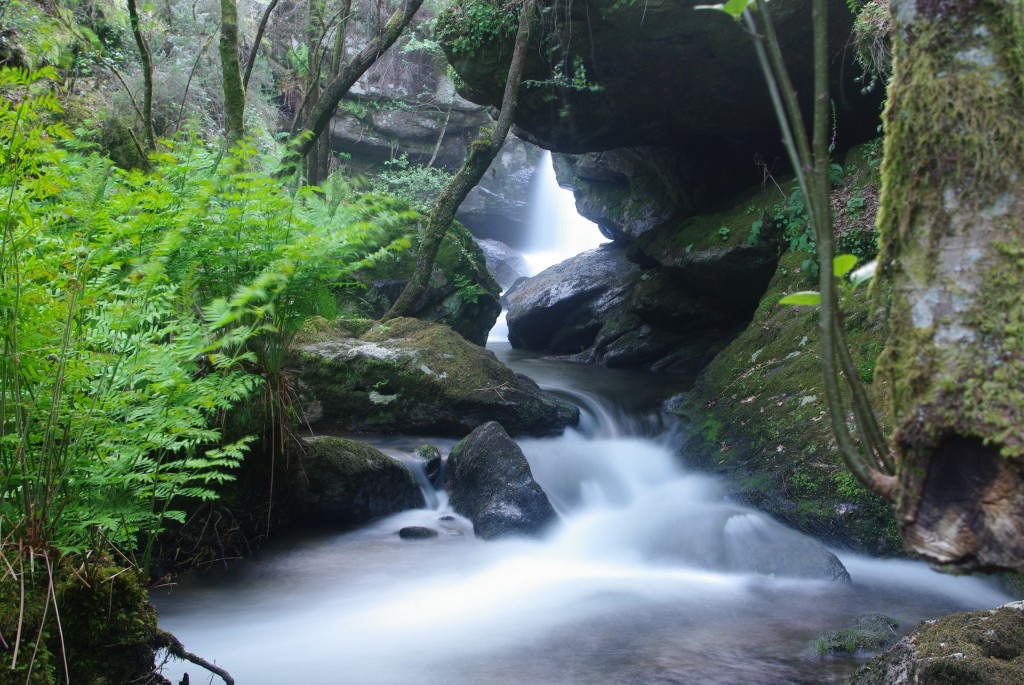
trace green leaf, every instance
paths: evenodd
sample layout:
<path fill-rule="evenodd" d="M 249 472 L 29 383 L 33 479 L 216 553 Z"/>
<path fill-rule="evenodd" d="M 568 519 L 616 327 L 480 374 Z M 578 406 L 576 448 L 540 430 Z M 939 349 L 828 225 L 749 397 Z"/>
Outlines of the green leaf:
<path fill-rule="evenodd" d="M 754 0 L 728 0 L 727 2 L 714 5 L 700 5 L 695 7 L 695 9 L 702 10 L 714 10 L 721 11 L 731 16 L 735 19 L 739 19 L 742 14 Z"/>
<path fill-rule="evenodd" d="M 842 278 L 853 269 L 857 262 L 857 257 L 852 254 L 843 254 L 835 257 L 833 261 L 833 273 L 836 278 Z"/>
<path fill-rule="evenodd" d="M 783 297 L 779 300 L 779 304 L 798 306 L 815 306 L 820 304 L 821 300 L 821 296 L 819 292 L 815 291 L 800 291 Z"/>

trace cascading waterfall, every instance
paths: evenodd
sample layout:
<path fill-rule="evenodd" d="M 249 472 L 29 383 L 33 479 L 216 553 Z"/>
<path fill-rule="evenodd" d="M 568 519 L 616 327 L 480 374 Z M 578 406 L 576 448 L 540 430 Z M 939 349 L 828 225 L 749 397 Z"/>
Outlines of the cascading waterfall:
<path fill-rule="evenodd" d="M 818 544 L 759 513 L 728 501 L 716 479 L 683 471 L 671 451 L 680 430 L 658 412 L 662 399 L 677 390 L 667 378 L 536 358 L 492 341 L 491 346 L 510 365 L 579 404 L 583 414 L 580 429 L 556 438 L 520 440 L 534 475 L 560 515 L 560 523 L 540 539 L 477 540 L 468 521 L 450 511 L 444 492 L 428 492 L 429 508 L 397 514 L 352 532 L 315 534 L 278 542 L 224 575 L 186 578 L 172 594 L 153 593 L 164 627 L 178 636 L 189 649 L 217 662 L 243 684 L 370 685 L 606 685 L 626 683 L 679 683 L 709 685 L 838 684 L 856 667 L 855 660 L 821 660 L 813 648 L 817 637 L 867 612 L 886 613 L 908 628 L 920 621 L 956 610 L 996 606 L 1009 598 L 982 579 L 943 577 L 917 562 L 876 560 L 839 553 L 853 583 L 828 581 L 819 569 L 832 558 Z M 540 165 L 535 206 L 541 215 L 530 261 L 538 269 L 597 244 L 597 230 L 570 228 L 571 194 L 557 187 L 548 154 Z M 380 443 L 378 447 L 402 459 L 429 436 Z M 433 527 L 440 536 L 424 541 L 400 540 L 396 531 L 410 525 Z M 164 674 L 176 683 L 186 668 L 172 661 Z M 818 570 L 809 574 L 788 562 L 807 558 Z M 433 440 L 448 452 L 451 440 Z"/>
<path fill-rule="evenodd" d="M 593 249 L 608 241 L 600 232 L 597 225 L 583 217 L 577 212 L 572 191 L 558 186 L 550 151 L 543 151 L 531 182 L 530 211 L 527 226 L 527 239 L 524 256 L 534 275 L 548 267 L 588 250 Z"/>

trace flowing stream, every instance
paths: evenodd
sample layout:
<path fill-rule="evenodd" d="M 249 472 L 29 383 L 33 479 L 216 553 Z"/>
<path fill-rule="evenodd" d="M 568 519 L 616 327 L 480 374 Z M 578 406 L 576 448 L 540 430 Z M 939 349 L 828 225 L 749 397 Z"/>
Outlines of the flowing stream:
<path fill-rule="evenodd" d="M 225 667 L 240 685 L 285 683 L 366 685 L 609 684 L 616 683 L 761 684 L 842 682 L 859 660 L 818 657 L 817 636 L 844 626 L 860 614 L 878 612 L 893 616 L 907 631 L 920 620 L 957 610 L 995 606 L 1010 600 L 985 580 L 942 576 L 915 562 L 874 560 L 838 552 L 854 580 L 852 584 L 759 575 L 720 567 L 723 551 L 773 539 L 779 526 L 763 515 L 727 503 L 716 480 L 684 471 L 672 456 L 673 429 L 657 415 L 658 400 L 673 389 L 652 376 L 560 363 L 498 348 L 507 362 L 549 387 L 571 391 L 585 410 L 582 428 L 558 438 L 520 441 L 537 477 L 563 521 L 544 538 L 483 542 L 473 537 L 470 523 L 449 511 L 444 494 L 435 495 L 432 508 L 405 512 L 346 533 L 311 533 L 272 545 L 228 572 L 188 578 L 169 594 L 153 594 L 164 625 L 189 648 Z M 396 531 L 407 525 L 431 526 L 442 534 L 422 541 L 400 540 Z M 380 447 L 397 456 L 408 455 L 422 438 L 381 440 Z M 184 669 L 199 683 L 197 668 L 171 662 L 166 673 L 175 683 Z M 686 543 L 666 555 L 662 541 L 682 531 Z M 436 441 L 446 452 L 452 441 Z"/>
<path fill-rule="evenodd" d="M 759 513 L 730 503 L 716 479 L 684 471 L 673 454 L 681 429 L 659 413 L 661 403 L 683 385 L 666 377 L 559 362 L 512 350 L 499 338 L 488 343 L 505 362 L 581 406 L 581 428 L 557 438 L 520 440 L 534 474 L 560 515 L 561 522 L 541 539 L 477 540 L 468 521 L 450 511 L 444 492 L 427 492 L 427 509 L 403 512 L 350 532 L 310 532 L 278 541 L 228 571 L 185 578 L 172 592 L 153 592 L 162 623 L 192 651 L 226 668 L 240 685 L 547 685 L 663 684 L 722 685 L 824 684 L 842 682 L 863 658 L 820 658 L 816 638 L 866 613 L 883 613 L 897 619 L 904 632 L 921 620 L 958 610 L 996 606 L 1010 599 L 984 579 L 944 577 L 915 562 L 877 560 L 836 552 L 853 578 L 850 584 L 749 572 L 742 563 L 751 553 L 787 555 L 811 542 Z M 426 440 L 448 452 L 455 441 L 418 436 L 376 440 L 377 447 L 415 467 L 414 448 Z M 546 220 L 566 213 L 549 203 L 571 203 L 571 193 L 558 188 L 546 156 L 535 204 L 545 204 Z M 533 242 L 535 269 L 591 246 L 566 237 Z M 164 672 L 175 683 L 189 670 L 192 683 L 209 682 L 196 666 L 171 661 Z M 409 524 L 435 528 L 441 535 L 427 540 L 402 540 L 396 532 Z M 592 228 L 583 242 L 599 243 Z"/>

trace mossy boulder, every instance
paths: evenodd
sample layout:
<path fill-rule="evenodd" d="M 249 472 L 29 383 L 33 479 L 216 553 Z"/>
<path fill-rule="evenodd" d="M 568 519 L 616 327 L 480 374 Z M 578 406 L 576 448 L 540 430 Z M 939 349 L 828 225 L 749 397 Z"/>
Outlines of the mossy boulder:
<path fill-rule="evenodd" d="M 464 436 L 483 421 L 498 420 L 513 434 L 553 435 L 578 422 L 578 409 L 542 390 L 531 379 L 516 373 L 497 360 L 492 353 L 469 342 L 445 326 L 416 319 L 397 319 L 375 326 L 359 337 L 339 337 L 295 347 L 290 363 L 303 387 L 308 403 L 318 407 L 316 426 L 351 431 Z"/>
<path fill-rule="evenodd" d="M 699 376 L 692 392 L 674 406 L 697 428 L 679 452 L 685 463 L 723 475 L 741 501 L 766 511 L 792 527 L 833 543 L 871 554 L 891 555 L 902 552 L 896 521 L 888 504 L 862 487 L 845 468 L 835 444 L 826 412 L 821 380 L 817 308 L 779 305 L 784 294 L 816 288 L 807 253 L 790 250 L 782 256 L 749 326 L 724 349 Z M 882 412 L 885 384 L 874 376 L 876 361 L 888 336 L 884 289 L 873 293 L 864 287 L 851 292 L 843 299 L 843 327 L 859 374 L 885 427 L 890 419 Z M 862 154 L 848 157 L 846 183 L 833 194 L 833 202 L 841 216 L 839 231 L 849 250 L 875 242 L 861 238 L 873 226 L 876 198 L 874 156 Z M 793 223 L 799 219 L 769 206 L 766 218 L 761 205 L 748 199 L 749 211 L 737 208 L 749 223 L 783 215 Z"/>
<path fill-rule="evenodd" d="M 1016 602 L 993 609 L 970 612 L 960 612 L 935 620 L 925 622 L 891 648 L 865 664 L 850 680 L 850 685 L 1016 685 L 1024 681 L 1024 602 Z"/>
<path fill-rule="evenodd" d="M 472 521 L 477 537 L 489 539 L 511 535 L 536 534 L 542 532 L 556 521 L 558 517 L 546 495 L 533 478 L 529 464 L 521 450 L 497 422 L 489 422 L 474 430 L 452 450 L 447 463 L 446 486 L 450 496 L 450 503 L 454 510 Z"/>
<path fill-rule="evenodd" d="M 323 525 L 343 527 L 353 526 L 396 512 L 425 506 L 424 496 L 413 475 L 403 464 L 365 443 L 334 437 L 320 436 L 305 441 L 301 464 L 292 475 L 292 491 L 298 516 L 305 521 Z"/>

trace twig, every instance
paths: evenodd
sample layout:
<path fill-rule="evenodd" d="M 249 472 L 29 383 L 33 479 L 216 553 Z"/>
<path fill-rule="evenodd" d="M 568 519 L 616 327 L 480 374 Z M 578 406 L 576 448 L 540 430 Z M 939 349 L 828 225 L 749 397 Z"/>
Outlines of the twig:
<path fill-rule="evenodd" d="M 170 633 L 158 628 L 156 634 L 155 643 L 157 646 L 166 648 L 169 653 L 179 658 L 193 663 L 217 675 L 228 685 L 234 685 L 234 681 L 231 675 L 225 670 L 186 650 L 182 644 L 175 636 Z"/>

